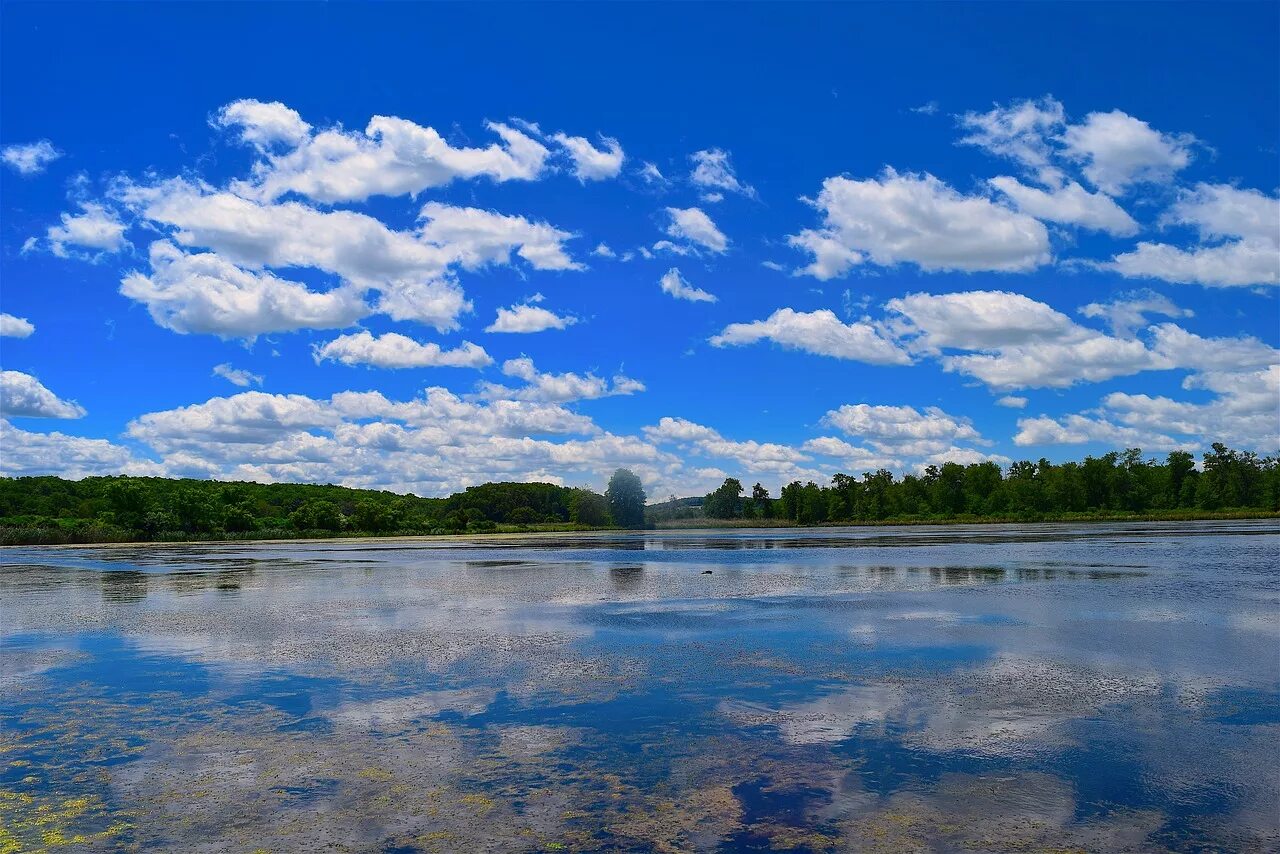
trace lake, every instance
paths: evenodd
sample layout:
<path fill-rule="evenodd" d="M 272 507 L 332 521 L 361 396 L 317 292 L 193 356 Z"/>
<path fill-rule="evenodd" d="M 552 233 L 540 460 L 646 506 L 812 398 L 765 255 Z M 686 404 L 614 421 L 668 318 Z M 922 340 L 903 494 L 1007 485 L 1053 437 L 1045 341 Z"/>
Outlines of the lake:
<path fill-rule="evenodd" d="M 0 549 L 0 851 L 72 845 L 77 850 L 256 851 L 1128 851 L 1278 850 L 1280 841 L 1280 525 L 1246 522 L 647 532 L 445 540 Z"/>

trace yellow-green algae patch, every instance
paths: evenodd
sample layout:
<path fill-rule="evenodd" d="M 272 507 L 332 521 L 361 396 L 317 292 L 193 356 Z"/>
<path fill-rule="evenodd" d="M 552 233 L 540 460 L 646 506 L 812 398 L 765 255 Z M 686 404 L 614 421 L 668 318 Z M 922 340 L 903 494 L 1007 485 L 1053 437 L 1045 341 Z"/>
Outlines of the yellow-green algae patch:
<path fill-rule="evenodd" d="M 0 854 L 17 854 L 21 852 L 45 852 L 72 846 L 79 848 L 119 838 L 131 828 L 129 824 L 112 815 L 100 798 L 89 796 L 39 798 L 31 794 L 4 789 L 0 793 Z"/>

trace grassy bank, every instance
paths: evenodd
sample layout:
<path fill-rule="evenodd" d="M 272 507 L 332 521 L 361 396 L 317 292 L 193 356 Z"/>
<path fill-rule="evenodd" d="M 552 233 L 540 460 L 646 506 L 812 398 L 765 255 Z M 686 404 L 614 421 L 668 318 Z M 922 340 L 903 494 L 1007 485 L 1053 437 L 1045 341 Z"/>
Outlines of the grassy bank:
<path fill-rule="evenodd" d="M 359 532 L 301 531 L 286 529 L 214 534 L 195 537 L 178 532 L 163 538 L 142 539 L 111 531 L 0 528 L 0 546 L 61 545 L 157 544 L 166 545 L 251 542 L 256 543 L 394 541 L 417 540 L 474 540 L 526 534 L 621 532 L 618 528 L 572 524 L 545 523 L 528 525 L 501 524 L 481 532 L 441 532 L 426 534 L 419 531 L 389 532 Z M 1141 513 L 1084 513 L 987 517 L 965 516 L 950 518 L 902 517 L 876 521 L 854 521 L 805 524 L 783 519 L 740 519 L 728 520 L 701 518 L 670 519 L 650 526 L 646 530 L 669 531 L 712 529 L 818 529 L 844 527 L 964 526 L 999 524 L 1154 522 L 1280 519 L 1280 512 L 1251 509 L 1215 511 L 1176 510 Z"/>
<path fill-rule="evenodd" d="M 1268 519 L 1280 519 L 1280 512 L 1250 508 L 1210 511 L 1186 509 L 1140 512 L 1098 512 L 981 516 L 965 515 L 950 517 L 906 516 L 889 518 L 881 520 L 852 520 L 806 524 L 784 519 L 712 519 L 703 517 L 666 520 L 655 527 L 661 530 L 679 530 L 713 528 L 799 528 L 978 525 L 982 524 L 1128 522 L 1157 522 Z"/>

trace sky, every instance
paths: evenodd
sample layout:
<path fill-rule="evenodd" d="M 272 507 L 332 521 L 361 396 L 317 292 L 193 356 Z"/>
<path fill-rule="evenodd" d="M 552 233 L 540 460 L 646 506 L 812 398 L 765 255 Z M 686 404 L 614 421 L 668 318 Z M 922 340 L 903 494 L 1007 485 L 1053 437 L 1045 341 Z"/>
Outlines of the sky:
<path fill-rule="evenodd" d="M 769 487 L 885 468 L 902 474 L 947 461 L 1067 460 L 1138 446 L 1152 456 L 1221 442 L 1267 455 L 1280 452 L 1280 4 L 379 4 L 2 4 L 0 14 L 0 475 L 129 473 L 238 480 L 324 482 L 437 496 L 492 479 L 602 486 L 617 466 L 634 469 L 653 498 L 706 493 L 728 475 Z"/>

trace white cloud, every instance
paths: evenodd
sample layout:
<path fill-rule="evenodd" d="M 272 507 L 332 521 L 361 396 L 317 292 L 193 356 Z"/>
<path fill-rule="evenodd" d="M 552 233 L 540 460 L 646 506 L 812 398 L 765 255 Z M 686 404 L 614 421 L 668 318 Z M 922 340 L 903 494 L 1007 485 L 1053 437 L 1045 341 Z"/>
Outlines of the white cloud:
<path fill-rule="evenodd" d="M 1132 236 L 1139 231 L 1139 224 L 1109 196 L 1099 192 L 1093 194 L 1072 180 L 1050 191 L 1028 186 L 1011 177 L 1002 176 L 990 179 L 989 183 L 1008 197 L 1019 211 L 1041 220 L 1073 225 L 1106 232 L 1115 236 Z"/>
<path fill-rule="evenodd" d="M 551 329 L 562 330 L 577 322 L 577 318 L 569 315 L 561 316 L 537 305 L 543 300 L 542 294 L 535 294 L 524 302 L 507 308 L 503 307 L 498 308 L 495 321 L 484 330 L 491 333 L 534 333 Z"/>
<path fill-rule="evenodd" d="M 611 381 L 591 373 L 583 375 L 570 372 L 559 374 L 538 372 L 531 358 L 521 357 L 503 362 L 502 371 L 505 375 L 522 380 L 527 384 L 523 387 L 514 389 L 494 383 L 484 382 L 478 386 L 478 392 L 483 398 L 552 403 L 561 403 L 637 393 L 646 390 L 643 383 L 620 374 L 613 377 Z"/>
<path fill-rule="evenodd" d="M 968 112 L 958 118 L 958 124 L 969 134 L 959 140 L 959 144 L 977 146 L 992 154 L 1010 159 L 1029 169 L 1042 182 L 1056 184 L 1061 174 L 1053 164 L 1055 153 L 1049 139 L 1065 124 L 1065 112 L 1061 103 L 1049 96 L 1037 101 L 1020 101 L 1009 107 L 996 106 L 986 113 Z"/>
<path fill-rule="evenodd" d="M 938 356 L 945 369 L 973 376 L 993 388 L 1064 387 L 1082 381 L 1099 381 L 1144 370 L 1174 367 L 1170 361 L 1137 340 L 1117 338 L 1081 326 L 1049 306 L 1019 294 L 996 291 L 977 291 L 944 295 L 914 294 L 888 301 L 885 308 L 901 315 L 903 321 L 890 324 L 909 346 Z M 943 348 L 977 352 L 942 354 Z"/>
<path fill-rule="evenodd" d="M 1275 415 L 1280 409 L 1280 357 L 1272 356 L 1277 362 L 1257 370 L 1208 371 L 1188 376 L 1182 383 L 1186 389 L 1206 389 L 1217 396 L 1206 403 L 1173 400 L 1167 397 L 1115 392 L 1104 397 L 1100 409 L 1055 418 L 1044 416 L 1018 420 L 1019 432 L 1013 439 L 1017 445 L 1102 443 L 1155 450 L 1202 448 L 1215 441 L 1272 454 L 1280 450 L 1280 423 Z"/>
<path fill-rule="evenodd" d="M 1105 419 L 1070 414 L 1058 419 L 1042 416 L 1018 420 L 1019 431 L 1014 438 L 1014 443 L 1019 446 L 1030 446 L 1095 442 L 1106 444 L 1112 447 L 1140 447 L 1150 450 L 1165 450 L 1181 447 L 1177 439 L 1149 430 L 1137 429 L 1115 424 Z"/>
<path fill-rule="evenodd" d="M 0 337 L 26 338 L 34 333 L 35 327 L 29 320 L 6 313 L 0 313 Z"/>
<path fill-rule="evenodd" d="M 1280 284 L 1280 264 L 1274 251 L 1255 243 L 1237 242 L 1186 250 L 1166 244 L 1141 242 L 1134 251 L 1116 256 L 1107 267 L 1128 278 L 1148 278 L 1183 284 L 1197 284 L 1212 287 L 1224 287 Z"/>
<path fill-rule="evenodd" d="M 474 269 L 489 264 L 509 264 L 512 251 L 536 270 L 579 270 L 584 268 L 569 257 L 562 244 L 575 236 L 543 222 L 533 222 L 523 217 L 474 208 L 460 208 L 432 202 L 424 206 L 420 215 L 419 239 L 444 250 L 451 263 L 457 263 L 466 269 Z"/>
<path fill-rule="evenodd" d="M 991 349 L 1035 342 L 1067 335 L 1077 328 L 1070 318 L 1049 306 L 1018 293 L 1002 291 L 971 291 L 949 294 L 916 293 L 889 300 L 885 307 L 889 312 L 899 314 L 908 322 L 895 328 L 901 337 L 915 336 L 916 346 L 934 350 L 941 348 L 976 349 Z"/>
<path fill-rule="evenodd" d="M 616 257 L 616 252 L 605 243 L 600 241 L 591 253 L 594 256 L 608 258 L 612 258 Z"/>
<path fill-rule="evenodd" d="M 601 136 L 600 141 L 603 147 L 598 149 L 586 138 L 557 133 L 552 138 L 563 147 L 572 159 L 574 164 L 574 173 L 580 182 L 603 180 L 616 177 L 621 171 L 625 158 L 624 152 L 617 139 Z"/>
<path fill-rule="evenodd" d="M 423 343 L 397 333 L 387 333 L 376 337 L 367 331 L 348 334 L 314 347 L 313 354 L 316 363 L 330 359 L 350 366 L 361 365 L 390 369 L 432 367 L 460 367 L 481 368 L 493 363 L 492 359 L 482 347 L 465 341 L 455 349 L 445 350 L 433 342 Z"/>
<path fill-rule="evenodd" d="M 1170 135 L 1156 131 L 1147 123 L 1118 110 L 1106 112 L 1089 113 L 1082 123 L 1067 126 L 1062 135 L 1065 156 L 1083 164 L 1083 174 L 1097 188 L 1110 195 L 1121 194 L 1134 184 L 1142 182 L 1169 183 L 1175 174 L 1188 165 L 1191 159 L 1191 146 L 1197 141 L 1189 134 Z"/>
<path fill-rule="evenodd" d="M 1006 395 L 999 398 L 995 401 L 996 405 L 1007 408 L 1022 409 L 1026 407 L 1028 403 L 1028 399 L 1026 397 L 1010 395 Z"/>
<path fill-rule="evenodd" d="M 714 429 L 682 418 L 662 417 L 657 424 L 644 427 L 642 432 L 654 444 L 677 444 L 688 448 L 701 456 L 733 461 L 737 471 L 744 477 L 753 477 L 761 473 L 767 473 L 783 482 L 798 479 L 826 481 L 830 474 L 806 468 L 798 465 L 810 459 L 806 454 L 790 446 L 774 443 L 763 443 L 752 440 L 736 441 L 727 439 Z"/>
<path fill-rule="evenodd" d="M 663 175 L 658 166 L 651 162 L 646 161 L 642 165 L 638 173 L 640 178 L 648 185 L 653 188 L 662 189 L 668 186 L 669 180 Z"/>
<path fill-rule="evenodd" d="M 1109 303 L 1089 303 L 1078 310 L 1085 317 L 1105 319 L 1114 334 L 1124 337 L 1131 337 L 1138 328 L 1146 325 L 1147 315 L 1152 314 L 1168 317 L 1193 317 L 1194 312 L 1179 307 L 1166 297 L 1148 289 L 1121 294 Z"/>
<path fill-rule="evenodd" d="M 660 286 L 662 291 L 678 299 L 696 302 L 716 302 L 718 297 L 706 291 L 693 286 L 685 279 L 677 268 L 673 267 L 666 272 L 660 279 Z"/>
<path fill-rule="evenodd" d="M 1127 277 L 1154 278 L 1170 282 L 1218 287 L 1262 285 L 1280 285 L 1280 197 L 1266 195 L 1256 190 L 1200 183 L 1193 189 L 1182 191 L 1178 200 L 1161 220 L 1164 225 L 1180 225 L 1197 228 L 1201 244 L 1188 250 L 1164 243 L 1142 242 L 1131 252 L 1120 254 L 1102 267 L 1114 270 Z"/>
<path fill-rule="evenodd" d="M 667 486 L 678 489 L 683 475 L 679 459 L 640 439 L 603 432 L 588 419 L 555 404 L 517 400 L 465 401 L 443 388 L 431 388 L 419 399 L 393 402 L 377 392 L 342 392 L 325 399 L 247 392 L 178 409 L 146 414 L 129 423 L 128 435 L 159 453 L 167 469 L 202 464 L 201 476 L 262 481 L 328 482 L 433 495 L 446 494 L 484 481 L 545 480 L 552 471 L 570 482 L 589 482 L 601 488 L 610 471 L 621 465 L 637 471 L 651 490 Z M 537 436 L 581 436 L 586 438 L 541 438 Z"/>
<path fill-rule="evenodd" d="M 71 436 L 58 432 L 41 433 L 22 430 L 0 418 L 0 447 L 4 447 L 4 453 L 0 455 L 0 473 L 8 477 L 54 474 L 74 480 L 90 476 L 125 474 L 140 476 L 164 474 L 163 469 L 155 463 L 137 459 L 130 450 L 106 440 Z"/>
<path fill-rule="evenodd" d="M 814 206 L 823 212 L 824 222 L 820 230 L 805 230 L 791 238 L 792 245 L 814 253 L 815 262 L 801 271 L 827 278 L 844 273 L 864 256 L 874 263 L 886 267 L 912 262 L 927 271 L 1027 271 L 1050 261 L 1047 230 L 1038 220 L 996 204 L 982 196 L 964 196 L 932 175 L 900 174 L 888 167 L 879 179 L 856 180 L 843 177 L 827 178 Z"/>
<path fill-rule="evenodd" d="M 869 442 L 882 451 L 891 451 L 904 448 L 918 452 L 923 448 L 931 448 L 928 452 L 937 453 L 956 441 L 982 441 L 982 437 L 969 419 L 950 415 L 937 407 L 928 407 L 922 412 L 910 406 L 857 404 L 842 406 L 825 414 L 822 423 L 836 428 L 854 438 Z"/>
<path fill-rule="evenodd" d="M 61 213 L 61 226 L 50 226 L 46 235 L 51 253 L 61 258 L 71 257 L 73 253 L 69 247 L 77 247 L 105 252 L 116 252 L 129 245 L 124 238 L 125 226 L 114 212 L 97 203 L 87 202 L 81 204 L 82 213 L 76 215 Z"/>
<path fill-rule="evenodd" d="M 749 323 L 733 323 L 708 341 L 714 346 L 720 347 L 750 344 L 767 339 L 785 347 L 815 354 L 876 364 L 901 365 L 911 363 L 911 357 L 893 342 L 882 335 L 876 327 L 864 321 L 843 324 L 832 311 L 798 312 L 790 308 L 781 308 L 766 319 Z"/>
<path fill-rule="evenodd" d="M 0 414 L 7 418 L 20 417 L 74 419 L 87 415 L 85 409 L 76 402 L 61 399 L 33 376 L 18 371 L 4 370 L 0 372 Z"/>
<path fill-rule="evenodd" d="M 150 249 L 151 276 L 132 271 L 122 279 L 120 293 L 143 304 L 158 325 L 179 333 L 201 333 L 233 338 L 252 338 L 264 333 L 308 328 L 321 329 L 347 327 L 370 311 L 356 290 L 344 286 L 322 293 L 313 292 L 301 283 L 280 278 L 269 272 L 257 273 L 242 269 L 212 253 L 187 254 L 168 241 L 154 241 Z"/>
<path fill-rule="evenodd" d="M 809 275 L 823 281 L 845 276 L 852 267 L 862 263 L 866 260 L 866 255 L 851 249 L 835 236 L 828 232 L 807 229 L 788 237 L 788 244 L 794 248 L 811 253 L 815 258 L 810 264 L 795 271 L 794 275 Z"/>
<path fill-rule="evenodd" d="M 9 145 L 0 150 L 0 160 L 25 177 L 29 177 L 40 174 L 54 161 L 63 155 L 47 140 L 41 140 L 31 143 Z"/>
<path fill-rule="evenodd" d="M 805 451 L 818 455 L 837 459 L 847 471 L 866 471 L 883 469 L 903 470 L 905 466 L 903 459 L 884 454 L 880 451 L 853 445 L 839 438 L 826 436 L 807 440 L 802 446 Z"/>
<path fill-rule="evenodd" d="M 692 183 L 705 189 L 704 198 L 708 196 L 721 196 L 710 200 L 718 201 L 723 197 L 713 191 L 725 191 L 752 198 L 757 196 L 755 188 L 739 180 L 729 160 L 729 154 L 721 149 L 699 150 L 689 157 L 696 165 L 690 176 Z"/>
<path fill-rule="evenodd" d="M 296 111 L 279 102 L 266 103 L 250 99 L 243 99 L 224 105 L 210 121 L 210 125 L 216 129 L 239 128 L 239 140 L 260 150 L 265 150 L 278 144 L 295 148 L 308 140 L 312 129 Z"/>
<path fill-rule="evenodd" d="M 186 246 L 207 247 L 230 264 L 254 269 L 292 267 L 313 268 L 342 278 L 358 296 L 370 288 L 382 293 L 376 309 L 398 320 L 416 320 L 446 331 L 457 327 L 457 316 L 471 308 L 453 277 L 453 269 L 475 270 L 491 264 L 511 264 L 513 253 L 537 270 L 576 270 L 582 268 L 565 253 L 563 242 L 573 236 L 547 224 L 484 210 L 427 203 L 421 210 L 417 232 L 391 230 L 374 217 L 350 211 L 319 211 L 295 202 L 263 205 L 228 193 L 211 191 L 179 179 L 148 187 L 125 183 L 116 189 L 118 197 L 149 219 L 174 229 L 173 239 Z"/>
<path fill-rule="evenodd" d="M 215 366 L 212 371 L 213 375 L 225 379 L 238 387 L 247 387 L 251 385 L 261 386 L 263 382 L 263 375 L 254 374 L 247 370 L 234 368 L 230 363 L 222 363 Z"/>
<path fill-rule="evenodd" d="M 262 158 L 255 166 L 253 180 L 233 183 L 235 192 L 270 201 L 292 192 L 325 203 L 363 201 L 374 195 L 394 196 L 417 193 L 461 179 L 485 177 L 495 181 L 535 180 L 542 174 L 549 152 L 543 144 L 510 126 L 491 122 L 485 126 L 501 140 L 483 148 L 453 147 L 434 129 L 394 116 L 374 116 L 362 133 L 336 127 L 311 134 L 305 121 L 285 105 L 243 101 L 226 106 L 215 120 L 215 126 L 239 128 L 242 139 L 258 147 Z M 272 143 L 286 147 L 279 154 L 265 150 Z"/>
<path fill-rule="evenodd" d="M 709 216 L 703 211 L 696 207 L 685 209 L 669 207 L 665 210 L 672 219 L 665 232 L 674 239 L 684 241 L 693 246 L 698 246 L 717 254 L 725 252 L 729 244 L 728 238 L 721 232 Z"/>
<path fill-rule="evenodd" d="M 1256 338 L 1247 336 L 1207 338 L 1192 333 L 1172 323 L 1162 323 L 1149 328 L 1152 351 L 1175 366 L 1198 371 L 1220 371 L 1245 370 L 1267 366 L 1280 361 L 1280 351 Z"/>

